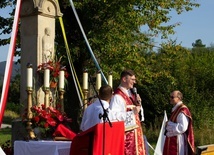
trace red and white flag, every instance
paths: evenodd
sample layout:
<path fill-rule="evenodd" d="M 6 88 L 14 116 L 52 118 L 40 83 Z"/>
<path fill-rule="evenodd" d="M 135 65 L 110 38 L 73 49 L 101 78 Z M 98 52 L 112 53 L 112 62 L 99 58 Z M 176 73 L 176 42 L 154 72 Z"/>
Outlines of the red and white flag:
<path fill-rule="evenodd" d="M 11 37 L 10 44 L 9 48 L 8 53 L 6 64 L 4 76 L 3 83 L 2 91 L 1 95 L 0 106 L 0 128 L 2 123 L 2 122 L 6 105 L 8 93 L 8 91 L 10 83 L 11 76 L 13 64 L 14 50 L 15 52 L 16 39 L 18 28 L 18 24 L 20 11 L 21 5 L 21 0 L 17 0 L 17 3 L 15 13 L 14 20 L 13 24 Z"/>

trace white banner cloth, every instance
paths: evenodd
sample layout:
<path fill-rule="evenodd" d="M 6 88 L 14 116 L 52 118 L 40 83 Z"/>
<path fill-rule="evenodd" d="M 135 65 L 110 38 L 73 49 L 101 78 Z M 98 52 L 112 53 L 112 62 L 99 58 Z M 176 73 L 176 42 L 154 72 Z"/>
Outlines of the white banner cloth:
<path fill-rule="evenodd" d="M 165 125 L 168 120 L 167 115 L 165 110 L 164 112 L 164 118 L 162 124 L 161 130 L 160 131 L 158 140 L 156 146 L 155 150 L 154 155 L 162 155 L 163 151 L 163 149 L 165 141 L 166 136 L 164 135 L 165 129 Z"/>
<path fill-rule="evenodd" d="M 3 151 L 1 147 L 0 148 L 0 155 L 6 155 L 4 151 Z"/>

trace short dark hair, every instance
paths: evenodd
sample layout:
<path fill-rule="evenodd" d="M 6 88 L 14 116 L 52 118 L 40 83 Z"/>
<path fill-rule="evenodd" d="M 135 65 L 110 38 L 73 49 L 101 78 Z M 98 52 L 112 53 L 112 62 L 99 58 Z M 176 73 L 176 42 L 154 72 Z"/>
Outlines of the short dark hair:
<path fill-rule="evenodd" d="M 127 75 L 131 76 L 135 75 L 134 71 L 130 69 L 129 69 L 122 71 L 120 77 L 121 80 L 122 78 L 127 76 Z"/>
<path fill-rule="evenodd" d="M 104 85 L 100 87 L 99 91 L 99 95 L 100 99 L 104 100 L 108 100 L 112 97 L 112 93 L 113 91 L 111 86 L 107 85 Z"/>

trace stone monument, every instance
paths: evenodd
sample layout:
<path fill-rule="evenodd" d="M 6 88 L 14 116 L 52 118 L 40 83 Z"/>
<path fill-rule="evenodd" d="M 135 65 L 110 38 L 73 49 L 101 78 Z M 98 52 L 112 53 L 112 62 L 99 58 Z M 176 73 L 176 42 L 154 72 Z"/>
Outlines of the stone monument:
<path fill-rule="evenodd" d="M 38 82 L 37 68 L 41 63 L 46 62 L 54 58 L 54 50 L 55 28 L 55 22 L 56 18 L 61 17 L 62 13 L 60 12 L 60 8 L 57 0 L 22 0 L 20 16 L 21 22 L 20 26 L 21 42 L 21 73 L 20 96 L 20 104 L 25 105 L 21 112 L 22 114 L 27 106 L 28 99 L 27 88 L 27 64 L 32 64 L 33 72 L 33 97 L 34 101 L 33 102 L 39 105 L 44 103 L 44 92 L 42 88 L 43 84 Z M 20 123 L 20 120 L 12 122 L 12 142 L 18 139 L 23 138 L 23 134 L 20 134 L 20 131 L 23 131 L 23 127 Z"/>
<path fill-rule="evenodd" d="M 34 91 L 34 98 L 39 105 L 44 103 L 44 93 L 41 87 L 44 83 L 39 83 L 38 80 L 37 68 L 41 63 L 48 62 L 49 60 L 54 58 L 54 50 L 55 28 L 55 19 L 63 15 L 60 11 L 59 5 L 57 0 L 23 0 L 22 3 L 21 11 L 20 15 L 21 19 L 21 79 L 20 102 L 25 105 L 27 104 L 26 81 L 27 76 L 26 69 L 26 65 L 30 62 L 33 66 L 33 71 L 34 83 L 33 87 Z"/>

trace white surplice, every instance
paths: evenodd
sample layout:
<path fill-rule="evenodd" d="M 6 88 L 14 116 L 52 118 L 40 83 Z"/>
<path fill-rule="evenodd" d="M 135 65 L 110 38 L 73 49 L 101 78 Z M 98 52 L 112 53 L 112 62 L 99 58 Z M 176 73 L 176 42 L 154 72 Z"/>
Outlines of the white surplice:
<path fill-rule="evenodd" d="M 177 144 L 178 142 L 179 155 L 188 155 L 188 152 L 186 152 L 187 148 L 187 144 L 186 135 L 184 134 L 186 131 L 188 127 L 189 122 L 189 118 L 182 113 L 179 113 L 176 120 L 177 122 L 178 123 L 174 123 L 170 121 L 169 120 L 166 128 L 167 132 L 166 136 L 168 137 L 177 136 L 177 141 L 178 139 Z M 181 104 L 183 103 L 181 102 L 178 103 L 173 107 L 172 112 L 177 109 L 177 107 Z"/>
<path fill-rule="evenodd" d="M 110 109 L 109 108 L 109 103 L 107 101 L 103 100 L 101 100 L 97 99 L 97 100 L 87 107 L 85 111 L 84 112 L 82 120 L 80 127 L 81 130 L 84 131 L 90 128 L 99 123 L 102 123 L 104 119 L 99 116 L 104 114 L 103 109 L 100 102 L 101 101 L 104 108 L 105 110 L 106 108 L 109 120 L 114 120 L 113 116 Z"/>

